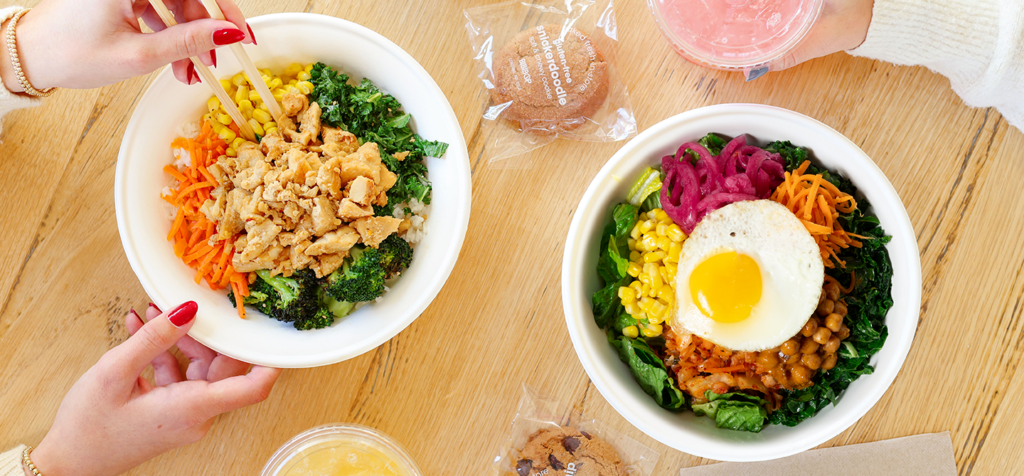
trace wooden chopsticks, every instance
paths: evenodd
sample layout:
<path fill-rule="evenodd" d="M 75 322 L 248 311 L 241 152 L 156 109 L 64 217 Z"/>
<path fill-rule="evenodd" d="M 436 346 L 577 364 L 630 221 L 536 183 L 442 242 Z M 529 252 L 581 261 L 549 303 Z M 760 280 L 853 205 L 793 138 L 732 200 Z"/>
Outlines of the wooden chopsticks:
<path fill-rule="evenodd" d="M 250 79 L 250 82 L 268 108 L 274 119 L 280 124 L 283 115 L 283 111 L 267 85 L 262 79 L 262 75 L 249 57 L 240 43 L 235 43 L 229 46 Z M 216 0 L 201 0 L 211 18 L 218 20 L 226 20 L 226 19 Z"/>
<path fill-rule="evenodd" d="M 237 107 L 233 100 L 225 90 L 209 68 L 200 61 L 198 57 L 189 57 L 195 67 L 195 70 L 207 86 L 211 88 L 229 115 L 238 127 L 241 135 L 244 139 L 255 142 L 256 136 L 252 128 Z M 177 25 L 173 15 L 164 4 L 162 0 L 149 0 L 167 28 Z M 252 82 L 265 86 L 257 71 L 257 80 Z M 276 100 L 272 105 L 277 106 Z"/>

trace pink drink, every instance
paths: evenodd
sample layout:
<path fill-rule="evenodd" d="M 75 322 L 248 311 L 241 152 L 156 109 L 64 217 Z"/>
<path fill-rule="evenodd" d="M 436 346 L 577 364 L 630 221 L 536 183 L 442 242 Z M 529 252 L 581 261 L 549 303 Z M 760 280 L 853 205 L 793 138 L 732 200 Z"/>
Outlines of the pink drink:
<path fill-rule="evenodd" d="M 697 63 L 723 69 L 746 69 L 758 67 L 780 57 L 795 46 L 806 34 L 816 19 L 821 6 L 821 0 L 648 0 L 651 9 L 663 32 L 676 49 L 685 57 Z"/>

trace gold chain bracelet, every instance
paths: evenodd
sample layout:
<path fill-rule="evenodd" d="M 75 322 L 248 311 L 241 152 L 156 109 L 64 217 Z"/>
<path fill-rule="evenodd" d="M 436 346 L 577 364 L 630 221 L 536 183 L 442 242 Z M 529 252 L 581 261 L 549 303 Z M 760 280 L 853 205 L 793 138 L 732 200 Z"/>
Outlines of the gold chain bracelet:
<path fill-rule="evenodd" d="M 34 447 L 28 446 L 23 450 L 23 462 L 26 467 L 32 472 L 34 476 L 42 476 L 39 470 L 35 467 L 34 463 L 30 460 L 30 453 L 33 448 Z"/>
<path fill-rule="evenodd" d="M 6 42 L 8 51 L 12 65 L 22 87 L 27 94 L 37 97 L 46 97 L 51 95 L 57 89 L 53 87 L 43 90 L 39 90 L 32 86 L 28 80 L 23 70 L 19 60 L 16 37 L 16 26 L 21 17 L 25 15 L 31 9 L 23 9 L 14 15 L 9 22 L 6 31 Z"/>

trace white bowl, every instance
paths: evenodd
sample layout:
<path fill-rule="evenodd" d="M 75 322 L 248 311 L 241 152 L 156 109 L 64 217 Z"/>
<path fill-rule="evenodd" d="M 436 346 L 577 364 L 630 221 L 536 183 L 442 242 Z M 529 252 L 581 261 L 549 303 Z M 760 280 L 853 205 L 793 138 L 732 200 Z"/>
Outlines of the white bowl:
<path fill-rule="evenodd" d="M 357 79 L 368 77 L 383 90 L 395 96 L 413 117 L 413 127 L 424 139 L 444 141 L 450 145 L 444 158 L 427 158 L 428 174 L 434 188 L 426 237 L 418 244 L 411 266 L 380 302 L 365 306 L 327 329 L 299 332 L 289 325 L 250 311 L 248 319 L 240 319 L 223 291 L 214 291 L 193 281 L 194 272 L 175 256 L 166 237 L 172 225 L 159 194 L 169 179 L 161 168 L 172 160 L 169 146 L 179 125 L 204 114 L 211 90 L 203 85 L 186 86 L 176 81 L 167 68 L 154 79 L 133 114 L 122 141 L 115 177 L 115 204 L 119 231 L 128 260 L 147 293 L 162 310 L 192 299 L 199 304 L 199 313 L 189 335 L 212 349 L 245 362 L 278 367 L 309 367 L 329 364 L 352 358 L 372 349 L 396 335 L 420 315 L 438 293 L 455 265 L 467 229 L 470 211 L 471 179 L 467 148 L 458 121 L 442 90 L 414 58 L 383 36 L 351 22 L 322 15 L 289 13 L 261 16 L 249 20 L 259 40 L 259 46 L 245 48 L 258 67 L 281 71 L 291 63 L 323 62 Z M 224 48 L 214 73 L 220 78 L 242 71 L 234 57 Z"/>
<path fill-rule="evenodd" d="M 888 180 L 867 155 L 843 135 L 816 120 L 788 110 L 763 105 L 731 104 L 695 109 L 664 120 L 632 139 L 608 161 L 590 184 L 578 206 L 567 236 L 562 269 L 563 304 L 567 326 L 578 357 L 596 388 L 621 415 L 643 432 L 670 447 L 701 457 L 725 461 L 757 461 L 784 457 L 815 447 L 850 427 L 879 400 L 899 372 L 911 345 L 918 321 L 921 296 L 921 268 L 915 234 L 903 204 Z M 886 233 L 893 238 L 887 246 L 894 270 L 892 292 L 894 303 L 886 317 L 889 335 L 882 350 L 872 358 L 875 373 L 859 377 L 841 396 L 836 407 L 830 406 L 794 428 L 769 424 L 760 434 L 717 429 L 711 419 L 696 416 L 691 412 L 673 413 L 659 407 L 638 385 L 594 321 L 590 298 L 600 287 L 596 269 L 601 232 L 609 219 L 611 207 L 624 200 L 629 187 L 644 167 L 659 164 L 662 156 L 675 152 L 681 143 L 698 139 L 711 131 L 731 136 L 750 134 L 762 145 L 774 140 L 789 140 L 797 145 L 809 148 L 820 163 L 847 176 L 871 203 Z"/>

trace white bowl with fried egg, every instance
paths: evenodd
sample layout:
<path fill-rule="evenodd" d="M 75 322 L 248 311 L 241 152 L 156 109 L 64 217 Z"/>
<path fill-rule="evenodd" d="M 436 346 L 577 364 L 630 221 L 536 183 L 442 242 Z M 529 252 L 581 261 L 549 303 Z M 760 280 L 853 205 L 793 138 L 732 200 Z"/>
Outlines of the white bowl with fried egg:
<path fill-rule="evenodd" d="M 445 95 L 424 68 L 409 54 L 381 35 L 355 23 L 324 15 L 289 13 L 262 16 L 248 19 L 260 43 L 244 47 L 257 66 L 279 72 L 290 64 L 322 62 L 358 80 L 368 78 L 384 91 L 393 95 L 412 116 L 414 131 L 424 138 L 450 144 L 442 158 L 427 157 L 428 177 L 433 186 L 432 201 L 423 239 L 416 245 L 411 265 L 378 302 L 368 304 L 324 329 L 300 332 L 290 325 L 253 312 L 241 320 L 224 290 L 215 291 L 194 281 L 195 272 L 177 258 L 167 237 L 171 224 L 159 193 L 169 180 L 161 168 L 173 161 L 170 144 L 181 124 L 202 117 L 212 90 L 201 84 L 187 86 L 175 80 L 168 68 L 156 75 L 135 109 L 123 137 L 116 170 L 114 191 L 118 227 L 125 253 L 142 286 L 155 304 L 164 310 L 193 299 L 200 309 L 189 335 L 214 350 L 243 361 L 268 366 L 289 368 L 328 365 L 358 356 L 394 337 L 424 312 L 445 283 L 457 260 L 469 222 L 471 183 L 467 148 L 460 125 Z M 219 78 L 239 73 L 242 68 L 231 54 L 222 54 L 214 74 Z"/>
<path fill-rule="evenodd" d="M 916 239 L 909 217 L 895 189 L 875 163 L 849 139 L 821 122 L 794 112 L 770 106 L 746 104 L 727 104 L 696 109 L 668 118 L 638 135 L 612 156 L 589 185 L 576 210 L 567 236 L 562 268 L 562 293 L 565 318 L 574 348 L 592 383 L 613 408 L 642 432 L 675 449 L 701 457 L 723 461 L 760 461 L 784 457 L 818 446 L 852 426 L 876 404 L 895 379 L 909 351 L 917 326 L 921 296 L 921 267 Z M 663 155 L 675 153 L 681 143 L 696 140 L 711 132 L 730 137 L 746 134 L 753 144 L 763 146 L 774 140 L 788 140 L 811 151 L 812 160 L 849 178 L 872 206 L 870 213 L 877 216 L 886 234 L 892 237 L 887 247 L 893 266 L 892 296 L 894 304 L 885 317 L 889 335 L 881 351 L 870 360 L 875 373 L 861 376 L 840 395 L 836 406 L 830 406 L 794 427 L 769 425 L 757 434 L 716 428 L 714 421 L 687 410 L 677 414 L 664 409 L 642 390 L 594 320 L 590 297 L 602 287 L 596 269 L 602 233 L 612 207 L 624 201 L 629 188 L 644 168 L 659 164 Z M 714 247 L 698 250 L 696 264 L 717 253 Z M 751 247 L 757 240 L 730 243 L 729 248 Z M 760 257 L 760 266 L 772 266 L 772 257 Z M 792 272 L 795 284 L 809 279 Z M 779 329 L 780 335 L 792 335 L 792 329 Z M 759 250 L 771 249 L 771 243 L 761 243 Z M 676 296 L 681 307 L 687 300 Z"/>

